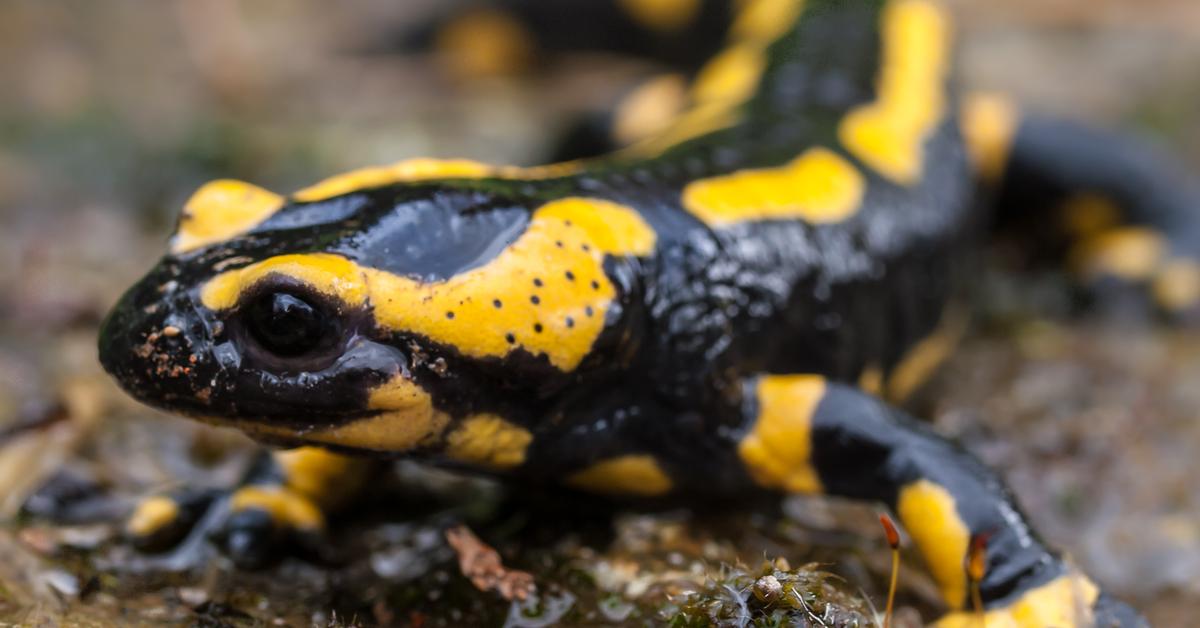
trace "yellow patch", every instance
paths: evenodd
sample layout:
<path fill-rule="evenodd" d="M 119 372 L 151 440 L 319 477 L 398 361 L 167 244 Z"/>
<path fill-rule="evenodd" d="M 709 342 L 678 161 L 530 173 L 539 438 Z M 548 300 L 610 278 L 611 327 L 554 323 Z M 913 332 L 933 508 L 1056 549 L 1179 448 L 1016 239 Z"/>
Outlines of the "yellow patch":
<path fill-rule="evenodd" d="M 899 403 L 908 399 L 921 385 L 925 383 L 948 358 L 961 339 L 967 328 L 967 315 L 958 309 L 948 308 L 934 332 L 909 349 L 901 360 L 892 370 L 887 380 L 887 398 L 894 403 Z"/>
<path fill-rule="evenodd" d="M 1147 227 L 1123 227 L 1106 231 L 1085 240 L 1073 248 L 1070 254 L 1070 263 L 1075 272 L 1082 277 L 1090 280 L 1105 276 L 1110 276 L 1129 281 L 1140 281 L 1149 279 L 1159 267 L 1166 252 L 1166 242 L 1161 234 Z"/>
<path fill-rule="evenodd" d="M 1092 609 L 1099 595 L 1099 588 L 1087 578 L 1077 573 L 1069 573 L 1027 592 L 1008 606 L 987 611 L 983 623 L 975 612 L 954 612 L 938 620 L 934 625 L 938 628 L 974 628 L 985 625 L 989 628 L 1081 628 L 1093 626 Z"/>
<path fill-rule="evenodd" d="M 865 367 L 860 374 L 858 382 L 858 388 L 868 394 L 875 396 L 879 396 L 883 394 L 884 390 L 884 375 L 882 369 L 876 362 Z"/>
<path fill-rule="evenodd" d="M 567 198 L 549 203 L 536 210 L 527 231 L 490 263 L 440 282 L 426 284 L 378 270 L 364 269 L 372 296 L 376 321 L 385 328 L 410 331 L 453 346 L 470 357 L 501 357 L 518 348 L 546 356 L 553 365 L 564 371 L 572 371 L 589 351 L 602 329 L 616 289 L 603 270 L 604 255 L 647 255 L 653 250 L 656 234 L 633 209 L 606 201 L 581 198 Z"/>
<path fill-rule="evenodd" d="M 765 487 L 799 493 L 817 493 L 821 491 L 820 480 L 811 462 L 811 433 L 813 417 L 827 387 L 823 377 L 811 375 L 792 376 L 765 376 L 759 379 L 757 387 L 759 414 L 752 431 L 739 442 L 738 453 L 750 474 L 757 483 Z"/>
<path fill-rule="evenodd" d="M 657 234 L 632 208 L 599 199 L 567 198 L 545 204 L 535 211 L 525 233 L 489 263 L 442 281 L 429 283 L 362 266 L 332 254 L 283 255 L 215 276 L 200 291 L 203 305 L 215 311 L 234 307 L 245 290 L 270 274 L 282 274 L 303 282 L 351 307 L 360 306 L 370 300 L 376 322 L 384 328 L 417 333 L 474 357 L 501 357 L 518 348 L 547 356 L 556 367 L 569 372 L 583 359 L 602 330 L 616 289 L 603 270 L 604 256 L 646 256 L 653 251 Z M 364 420 L 337 429 L 365 429 Z"/>
<path fill-rule="evenodd" d="M 302 435 L 307 441 L 387 452 L 400 452 L 431 444 L 441 436 L 449 422 L 449 416 L 435 409 L 430 395 L 415 383 L 401 375 L 396 375 L 393 379 L 371 392 L 368 401 L 368 409 L 381 411 L 377 415 L 331 428 L 309 432 Z"/>
<path fill-rule="evenodd" d="M 924 0 L 895 0 L 885 8 L 883 19 L 883 66 L 877 85 L 878 97 L 875 102 L 853 109 L 839 125 L 839 138 L 850 152 L 883 175 L 899 183 L 912 184 L 920 178 L 924 160 L 924 142 L 943 116 L 945 107 L 945 81 L 949 65 L 950 29 L 947 17 L 933 4 Z"/>
<path fill-rule="evenodd" d="M 967 580 L 964 566 L 970 539 L 970 531 L 957 512 L 955 500 L 946 489 L 928 480 L 919 480 L 904 487 L 900 492 L 897 508 L 898 515 L 928 565 L 931 573 L 941 589 L 944 600 L 951 609 L 963 608 L 967 591 Z"/>
<path fill-rule="evenodd" d="M 436 179 L 479 178 L 490 176 L 494 170 L 490 165 L 466 159 L 450 159 L 415 158 L 401 161 L 391 165 L 364 168 L 333 176 L 294 193 L 291 198 L 301 202 L 313 202 L 327 199 L 358 190 L 380 187 L 400 182 L 412 182 Z"/>
<path fill-rule="evenodd" d="M 769 42 L 782 36 L 793 26 L 803 10 L 805 4 L 804 0 L 747 0 L 737 14 L 731 28 L 731 35 L 736 39 Z"/>
<path fill-rule="evenodd" d="M 234 307 L 246 290 L 261 280 L 272 275 L 286 276 L 302 282 L 320 292 L 336 299 L 347 306 L 354 307 L 363 305 L 367 298 L 367 288 L 362 271 L 356 264 L 338 255 L 316 253 L 276 256 L 248 266 L 219 274 L 207 282 L 201 290 L 201 302 L 209 309 L 222 310 Z"/>
<path fill-rule="evenodd" d="M 471 160 L 461 159 L 411 158 L 391 165 L 368 167 L 333 176 L 294 193 L 291 198 L 300 202 L 317 202 L 355 191 L 381 187 L 398 183 L 417 182 L 441 179 L 507 178 L 525 180 L 547 179 L 570 175 L 580 171 L 581 163 L 573 161 L 532 167 L 496 166 Z"/>
<path fill-rule="evenodd" d="M 264 221 L 284 206 L 285 200 L 282 196 L 248 183 L 232 180 L 218 180 L 206 184 L 196 191 L 185 205 L 180 220 L 178 230 L 171 240 L 170 249 L 172 253 L 179 254 L 226 240 L 247 232 Z"/>
<path fill-rule="evenodd" d="M 327 508 L 340 504 L 355 493 L 365 479 L 366 460 L 333 453 L 317 447 L 302 447 L 290 450 L 273 452 L 273 458 L 282 470 L 288 487 L 313 501 Z"/>
<path fill-rule="evenodd" d="M 653 456 L 648 455 L 630 454 L 602 461 L 568 477 L 565 482 L 574 488 L 600 494 L 619 495 L 630 495 L 644 497 L 660 496 L 670 491 L 672 487 L 672 481 L 662 470 Z"/>
<path fill-rule="evenodd" d="M 691 182 L 684 188 L 682 197 L 684 208 L 708 225 L 718 227 L 754 220 L 798 218 L 814 224 L 825 224 L 839 222 L 854 214 L 860 205 L 866 188 L 865 178 L 847 160 L 827 149 L 814 147 L 788 164 L 778 168 L 751 170 Z"/>
<path fill-rule="evenodd" d="M 747 43 L 729 47 L 719 53 L 704 65 L 698 73 L 692 87 L 692 99 L 699 104 L 720 102 L 741 104 L 752 96 L 766 66 L 765 50 L 759 45 Z"/>
<path fill-rule="evenodd" d="M 701 0 L 618 0 L 620 5 L 633 19 L 646 28 L 662 32 L 672 32 L 687 26 L 695 17 L 701 6 Z"/>
<path fill-rule="evenodd" d="M 1118 226 L 1121 220 L 1121 211 L 1115 202 L 1103 195 L 1091 193 L 1075 195 L 1062 204 L 1060 210 L 1063 227 L 1068 234 L 1077 238 L 1085 238 L 1093 236 Z"/>
<path fill-rule="evenodd" d="M 511 423 L 495 415 L 486 414 L 471 417 L 463 421 L 460 427 L 447 436 L 446 456 L 454 460 L 471 463 L 494 469 L 507 469 L 519 466 L 525 461 L 526 451 L 532 439 L 532 434 L 527 430 Z"/>
<path fill-rule="evenodd" d="M 1165 310 L 1171 312 L 1179 312 L 1195 307 L 1200 301 L 1200 264 L 1190 259 L 1175 259 L 1166 263 L 1155 278 L 1153 285 L 1153 293 L 1157 303 Z"/>
<path fill-rule="evenodd" d="M 444 28 L 437 36 L 435 46 L 442 60 L 456 77 L 466 80 L 514 74 L 524 69 L 535 56 L 534 39 L 522 23 L 512 16 L 500 10 L 480 7 L 462 14 Z"/>
<path fill-rule="evenodd" d="M 683 110 L 687 102 L 687 93 L 686 82 L 681 74 L 667 74 L 650 80 L 641 85 L 624 99 L 614 112 L 613 137 L 620 145 L 628 145 L 653 136 L 662 132 L 669 128 Z"/>
<path fill-rule="evenodd" d="M 179 518 L 179 506 L 173 499 L 163 496 L 156 496 L 141 501 L 137 506 L 134 512 L 126 522 L 125 527 L 126 534 L 137 537 L 147 537 L 170 525 Z"/>
<path fill-rule="evenodd" d="M 1019 117 L 1017 108 L 1011 100 L 996 94 L 975 93 L 969 96 L 962 108 L 962 130 L 966 144 L 976 168 L 984 180 L 994 183 L 1000 181 L 1003 176 L 1018 127 Z"/>
<path fill-rule="evenodd" d="M 318 507 L 306 497 L 284 487 L 264 485 L 252 485 L 241 488 L 231 497 L 230 510 L 235 513 L 250 510 L 259 510 L 267 513 L 275 524 L 279 526 L 304 531 L 318 531 L 324 528 L 324 516 Z"/>

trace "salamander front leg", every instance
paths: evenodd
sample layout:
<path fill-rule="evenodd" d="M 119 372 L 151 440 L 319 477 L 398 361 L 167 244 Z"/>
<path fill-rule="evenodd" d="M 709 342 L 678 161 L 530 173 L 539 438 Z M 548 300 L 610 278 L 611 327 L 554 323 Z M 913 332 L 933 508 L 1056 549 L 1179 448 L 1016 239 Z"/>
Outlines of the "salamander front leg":
<path fill-rule="evenodd" d="M 265 453 L 239 486 L 231 490 L 187 488 L 146 498 L 140 503 L 126 522 L 126 534 L 134 545 L 146 551 L 193 547 L 187 540 L 211 536 L 240 567 L 258 567 L 278 557 L 285 545 L 313 546 L 324 535 L 327 516 L 344 505 L 357 494 L 374 466 L 370 461 L 346 457 L 317 448 L 303 447 L 298 449 Z"/>
<path fill-rule="evenodd" d="M 853 387 L 828 382 L 819 376 L 769 376 L 760 377 L 746 383 L 746 404 L 752 419 L 737 445 L 740 458 L 753 479 L 765 487 L 794 492 L 819 493 L 884 502 L 895 511 L 924 558 L 951 612 L 938 623 L 942 626 L 974 626 L 978 620 L 970 608 L 971 587 L 965 565 L 972 539 L 986 537 L 986 574 L 978 585 L 990 626 L 1133 626 L 1141 621 L 1133 610 L 1101 593 L 1094 583 L 1042 544 L 1000 480 L 961 447 L 935 434 L 925 425 Z"/>

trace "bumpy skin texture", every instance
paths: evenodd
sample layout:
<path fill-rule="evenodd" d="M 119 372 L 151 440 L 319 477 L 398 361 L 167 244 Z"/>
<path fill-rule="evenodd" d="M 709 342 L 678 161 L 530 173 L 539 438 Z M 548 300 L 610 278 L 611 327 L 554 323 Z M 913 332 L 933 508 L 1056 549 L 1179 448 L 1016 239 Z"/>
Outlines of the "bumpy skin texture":
<path fill-rule="evenodd" d="M 1200 276 L 1191 260 L 1197 193 L 1158 159 L 1104 134 L 1014 113 L 994 103 L 961 116 L 952 83 L 947 18 L 923 0 L 753 0 L 740 13 L 705 2 L 693 6 L 696 33 L 709 33 L 712 12 L 732 14 L 726 48 L 705 66 L 679 61 L 694 78 L 690 106 L 669 129 L 608 157 L 528 170 L 458 161 L 417 160 L 342 175 L 285 198 L 237 181 L 208 184 L 188 203 L 170 253 L 115 307 L 100 336 L 100 360 L 126 390 L 146 403 L 215 423 L 236 426 L 269 444 L 314 446 L 353 455 L 407 456 L 529 483 L 563 483 L 585 490 L 637 498 L 692 499 L 760 491 L 819 492 L 880 501 L 895 509 L 926 558 L 951 610 L 944 625 L 969 624 L 970 591 L 977 585 L 991 619 L 1016 625 L 1135 625 L 1139 619 L 1039 542 L 999 479 L 965 452 L 875 396 L 903 397 L 944 352 L 954 319 L 946 308 L 965 259 L 992 215 L 979 200 L 979 180 L 989 180 L 1006 219 L 1037 203 L 1055 204 L 1081 191 L 1109 198 L 1118 215 L 1076 221 L 1084 280 L 1111 278 L 1145 288 L 1184 310 L 1200 299 Z M 362 478 L 362 467 L 312 448 L 285 454 L 232 498 L 232 510 L 308 533 L 319 531 L 342 476 Z M 964 570 L 968 546 L 986 537 L 986 573 L 974 584 Z M 171 524 L 169 506 L 146 509 L 134 536 Z M 533 5 L 518 1 L 517 12 L 535 34 L 552 27 L 522 15 Z M 1156 230 L 1184 225 L 1168 239 Z"/>

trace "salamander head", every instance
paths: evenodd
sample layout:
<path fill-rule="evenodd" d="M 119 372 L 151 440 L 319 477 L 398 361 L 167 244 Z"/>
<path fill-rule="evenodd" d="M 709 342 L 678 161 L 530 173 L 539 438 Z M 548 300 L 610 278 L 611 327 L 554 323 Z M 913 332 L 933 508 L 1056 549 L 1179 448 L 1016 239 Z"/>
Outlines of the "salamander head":
<path fill-rule="evenodd" d="M 531 206 L 482 191 L 438 185 L 398 185 L 370 188 L 312 202 L 291 201 L 244 183 L 219 182 L 203 187 L 187 205 L 167 256 L 121 298 L 104 324 L 99 343 L 102 364 L 131 395 L 148 404 L 209 421 L 235 425 L 264 440 L 338 445 L 371 450 L 405 451 L 435 442 L 449 421 L 475 413 L 494 411 L 502 390 L 509 397 L 544 398 L 577 374 L 597 347 L 628 336 L 611 332 L 621 317 L 624 286 L 610 277 L 604 265 L 620 247 L 649 250 L 654 233 L 628 208 L 603 201 L 571 198 Z"/>

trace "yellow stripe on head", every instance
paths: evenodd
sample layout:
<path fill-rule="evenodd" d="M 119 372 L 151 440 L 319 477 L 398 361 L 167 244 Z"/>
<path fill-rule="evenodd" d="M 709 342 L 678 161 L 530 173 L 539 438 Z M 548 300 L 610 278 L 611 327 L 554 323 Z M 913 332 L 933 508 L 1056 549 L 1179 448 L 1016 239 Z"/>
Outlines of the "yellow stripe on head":
<path fill-rule="evenodd" d="M 739 171 L 732 174 L 692 181 L 683 190 L 683 204 L 686 209 L 706 224 L 716 227 L 756 220 L 796 218 L 815 224 L 825 224 L 839 222 L 853 215 L 860 206 L 866 187 L 865 178 L 846 160 L 828 149 L 812 148 L 788 164 L 778 168 Z"/>
<path fill-rule="evenodd" d="M 664 495 L 671 490 L 673 484 L 652 455 L 631 454 L 601 461 L 566 478 L 566 484 L 578 489 L 600 494 L 651 497 Z"/>
<path fill-rule="evenodd" d="M 759 379 L 757 386 L 759 413 L 751 432 L 742 439 L 738 446 L 738 453 L 751 476 L 759 485 L 769 488 L 801 493 L 817 493 L 821 491 L 820 481 L 811 459 L 812 449 L 812 424 L 815 412 L 825 393 L 826 385 L 824 378 L 819 376 L 802 375 L 798 376 L 765 376 Z"/>
<path fill-rule="evenodd" d="M 526 232 L 491 262 L 440 282 L 424 283 L 375 269 L 365 269 L 378 324 L 386 329 L 417 333 L 474 357 L 504 357 L 517 348 L 547 356 L 551 364 L 564 371 L 572 371 L 587 354 L 603 329 L 616 289 L 602 267 L 606 255 L 644 256 L 652 252 L 656 238 L 653 229 L 631 208 L 599 199 L 569 198 L 548 203 L 535 211 Z"/>
<path fill-rule="evenodd" d="M 935 580 L 941 589 L 944 601 L 952 609 L 963 608 L 967 591 L 967 580 L 964 566 L 970 540 L 969 528 L 959 515 L 954 498 L 945 488 L 928 480 L 919 480 L 902 488 L 899 495 L 897 513 L 925 560 Z"/>
<path fill-rule="evenodd" d="M 300 202 L 317 202 L 352 192 L 401 183 L 412 183 L 442 179 L 465 179 L 498 178 L 522 180 L 548 179 L 570 175 L 580 171 L 581 163 L 573 161 L 532 167 L 498 166 L 466 159 L 421 158 L 408 159 L 389 165 L 367 167 L 336 175 L 293 193 L 291 198 Z"/>
<path fill-rule="evenodd" d="M 273 275 L 284 276 L 298 281 L 321 293 L 334 298 L 346 307 L 362 306 L 367 300 L 367 288 L 362 270 L 353 262 L 338 255 L 319 253 L 276 256 L 248 266 L 219 274 L 207 282 L 201 290 L 201 302 L 211 310 L 224 310 L 236 306 L 243 294 L 261 280 Z"/>
<path fill-rule="evenodd" d="M 919 179 L 923 171 L 925 141 L 944 116 L 946 82 L 950 52 L 950 27 L 948 19 L 940 9 L 925 0 L 894 0 L 885 7 L 883 18 L 883 63 L 877 86 L 877 101 L 852 110 L 841 122 L 839 132 L 840 141 L 851 153 L 880 173 L 898 183 L 911 185 Z"/>
<path fill-rule="evenodd" d="M 603 269 L 606 256 L 647 256 L 653 251 L 657 235 L 634 209 L 600 199 L 568 198 L 547 203 L 535 211 L 526 232 L 490 262 L 442 281 L 426 282 L 359 265 L 341 256 L 321 253 L 278 256 L 215 276 L 201 288 L 201 302 L 213 311 L 234 308 L 245 293 L 260 281 L 274 275 L 290 278 L 334 299 L 348 309 L 370 304 L 377 325 L 386 330 L 418 334 L 472 357 L 503 357 L 520 348 L 534 355 L 545 355 L 556 368 L 571 372 L 587 354 L 603 329 L 617 289 Z M 361 422 L 340 429 L 363 429 Z"/>
<path fill-rule="evenodd" d="M 170 249 L 172 253 L 179 254 L 224 241 L 247 232 L 264 221 L 284 206 L 285 200 L 282 196 L 248 183 L 232 180 L 218 180 L 206 184 L 196 191 L 186 203 L 180 218 L 178 230 L 171 240 Z"/>

